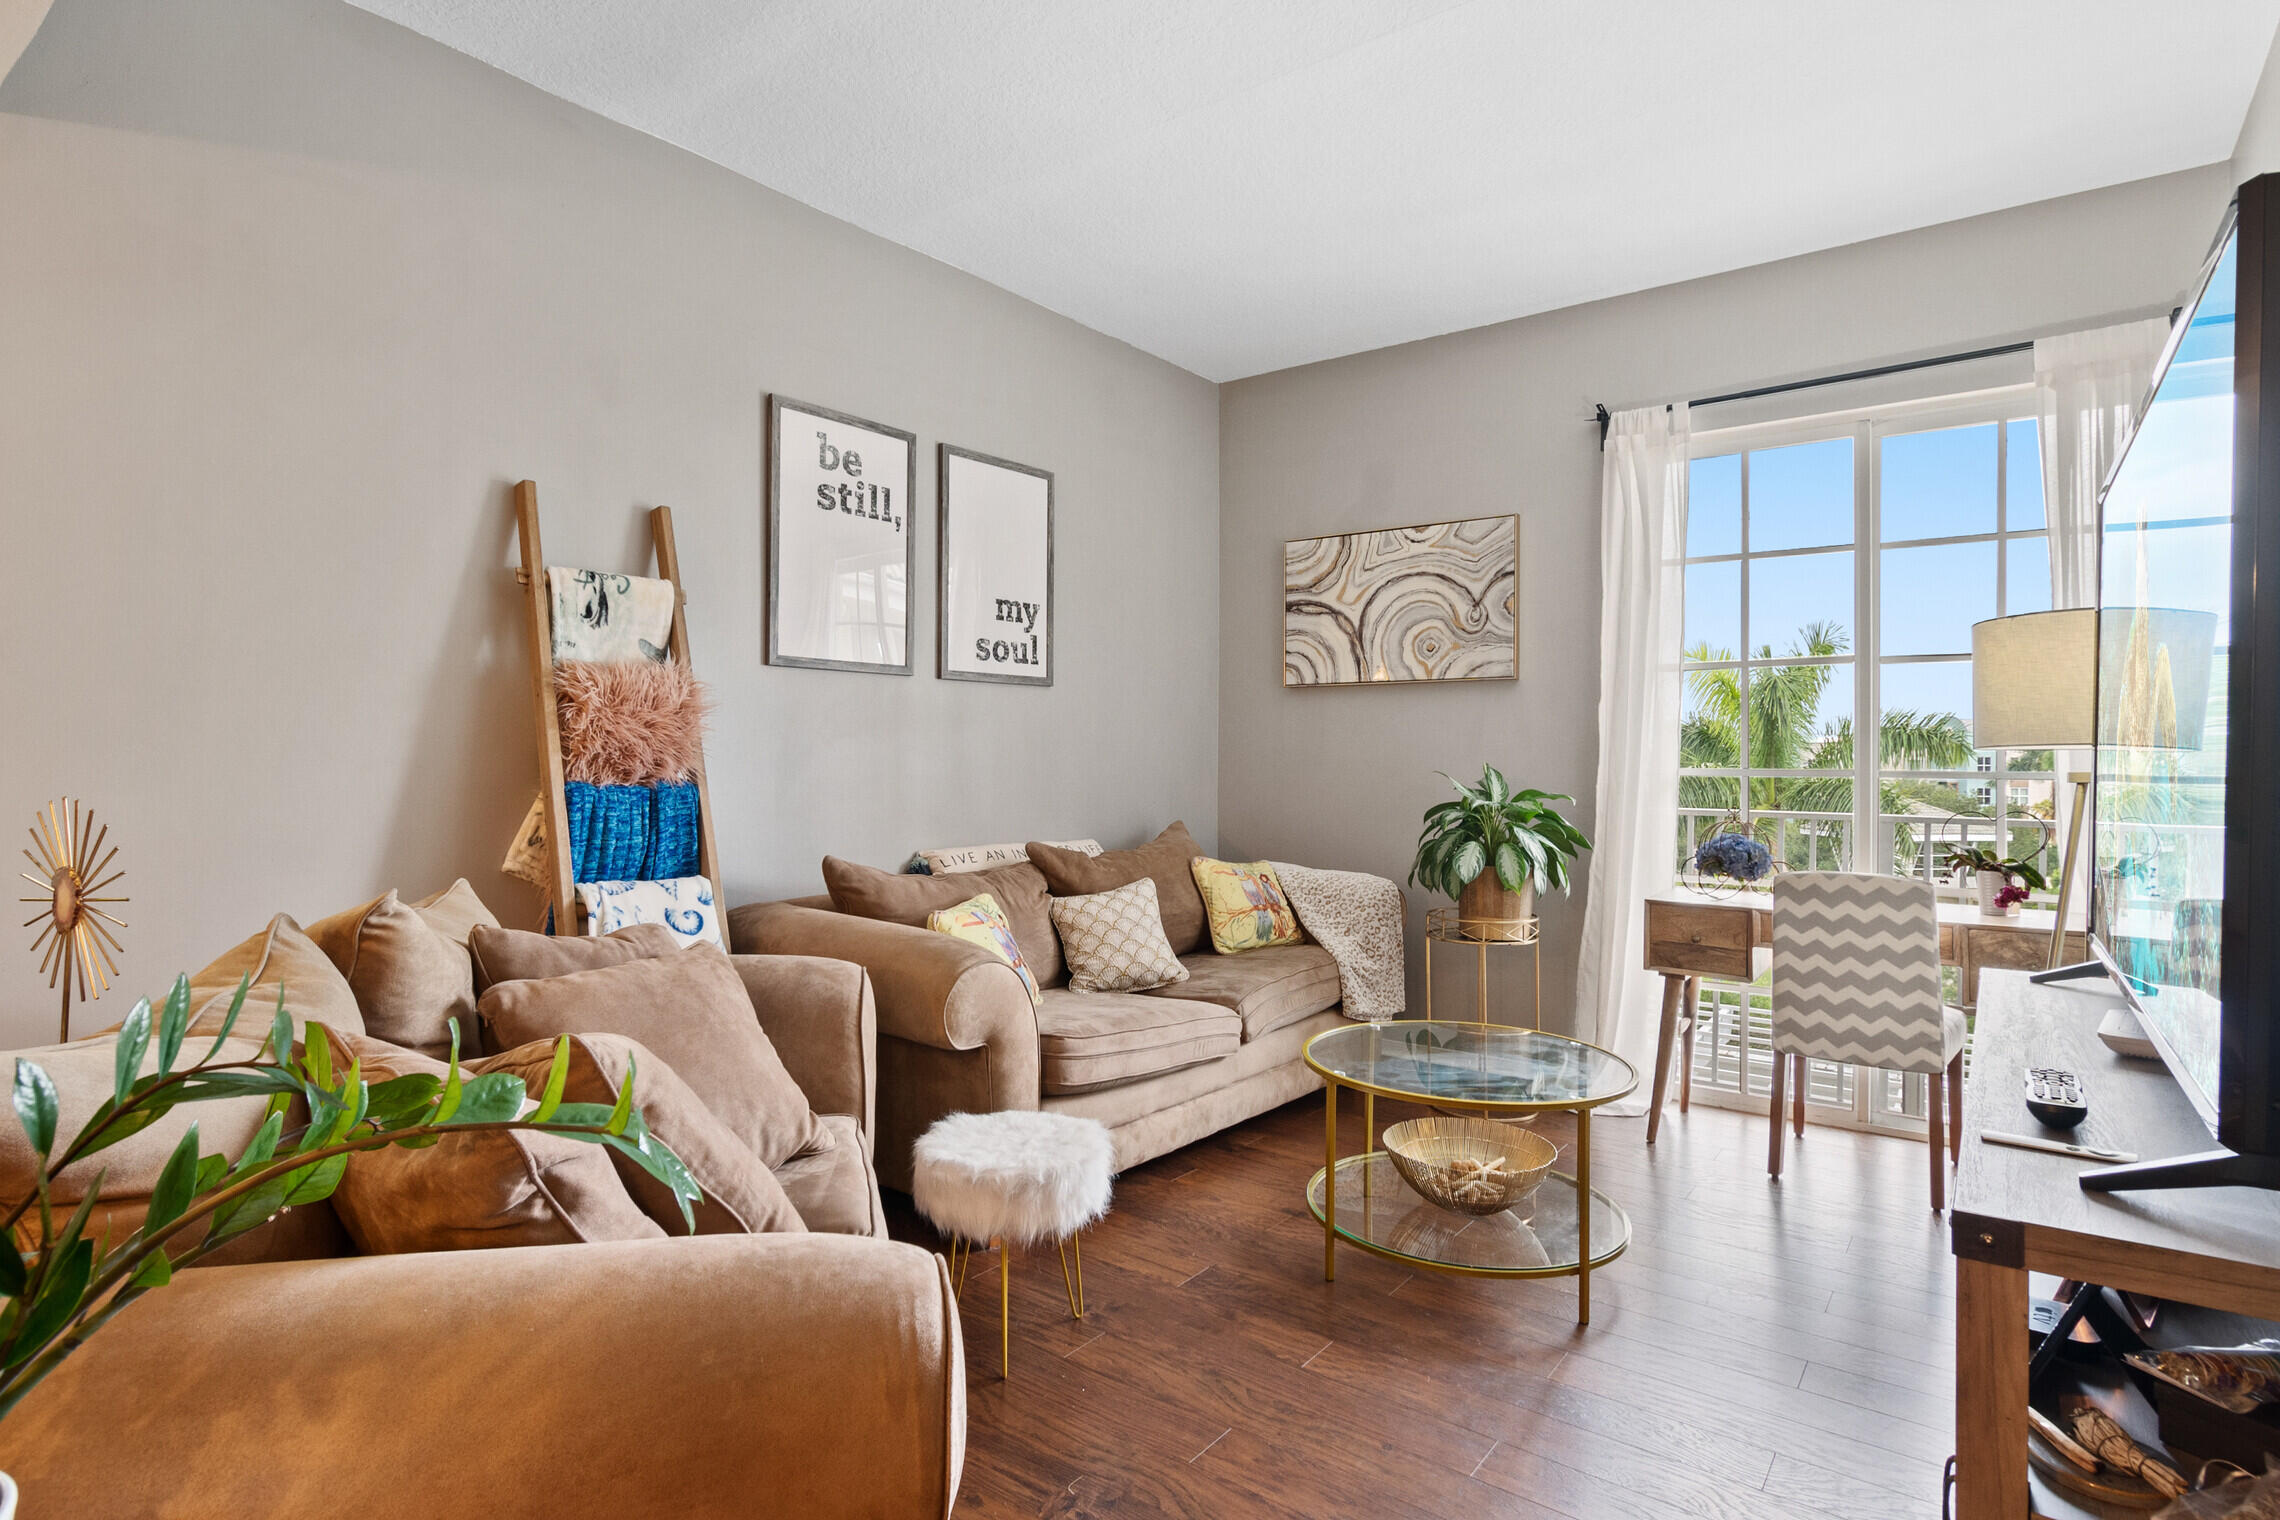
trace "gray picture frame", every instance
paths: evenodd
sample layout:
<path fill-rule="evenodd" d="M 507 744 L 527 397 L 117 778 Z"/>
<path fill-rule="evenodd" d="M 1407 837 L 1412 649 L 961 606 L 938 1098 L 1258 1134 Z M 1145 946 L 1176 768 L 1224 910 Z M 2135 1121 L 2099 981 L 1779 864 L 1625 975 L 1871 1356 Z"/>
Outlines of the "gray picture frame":
<path fill-rule="evenodd" d="M 1052 471 L 944 442 L 937 448 L 937 651 L 936 672 L 938 679 L 1049 688 L 1055 684 L 1057 657 L 1054 619 L 1057 572 L 1055 554 L 1056 480 Z M 954 543 L 956 505 L 951 484 L 950 460 L 954 458 L 1037 478 L 1045 484 L 1045 565 L 1043 675 L 1025 675 L 952 669 L 949 662 L 951 606 L 949 576 Z"/>
<path fill-rule="evenodd" d="M 917 446 L 915 433 L 773 392 L 767 396 L 766 457 L 764 461 L 767 521 L 766 607 L 763 620 L 764 662 L 771 666 L 907 676 L 914 675 L 916 535 L 915 492 Z M 785 413 L 816 418 L 902 441 L 905 453 L 903 537 L 905 542 L 903 630 L 903 660 L 898 664 L 813 657 L 785 653 L 779 621 L 782 608 L 783 540 L 783 424 Z"/>

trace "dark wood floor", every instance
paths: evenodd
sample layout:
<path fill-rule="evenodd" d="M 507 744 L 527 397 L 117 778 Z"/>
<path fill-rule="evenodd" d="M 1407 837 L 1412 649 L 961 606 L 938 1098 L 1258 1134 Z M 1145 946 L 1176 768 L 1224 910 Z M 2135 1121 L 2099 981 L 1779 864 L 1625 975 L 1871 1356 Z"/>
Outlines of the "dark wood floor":
<path fill-rule="evenodd" d="M 995 1257 L 978 1254 L 965 1288 L 969 1426 L 961 1516 L 1573 1517 L 1923 1520 L 1938 1513 L 1941 1464 L 1951 1450 L 1952 1276 L 1943 1227 L 1929 1210 L 1923 1144 L 1813 1127 L 1777 1187 L 1766 1182 L 1764 1118 L 1706 1109 L 1669 1117 L 1652 1154 L 1640 1119 L 1594 1123 L 1596 1179 L 1632 1216 L 1630 1252 L 1594 1277 L 1594 1324 L 1576 1328 L 1574 1283 L 1464 1279 L 1413 1270 L 1343 1247 L 1336 1284 L 1321 1280 L 1321 1237 L 1300 1192 L 1321 1161 L 1322 1101 L 1318 1095 L 1122 1175 L 1112 1215 L 1084 1239 L 1088 1318 L 1072 1322 L 1051 1252 L 1014 1261 L 1012 1378 L 999 1381 Z M 935 1244 L 905 1206 L 894 1212 L 897 1236 Z M 1353 1146 L 1360 1104 L 1350 1096 L 1340 1135 Z M 1545 1131 L 1565 1149 L 1573 1126 L 1563 1117 Z M 1414 1112 L 1381 1102 L 1380 1124 Z"/>

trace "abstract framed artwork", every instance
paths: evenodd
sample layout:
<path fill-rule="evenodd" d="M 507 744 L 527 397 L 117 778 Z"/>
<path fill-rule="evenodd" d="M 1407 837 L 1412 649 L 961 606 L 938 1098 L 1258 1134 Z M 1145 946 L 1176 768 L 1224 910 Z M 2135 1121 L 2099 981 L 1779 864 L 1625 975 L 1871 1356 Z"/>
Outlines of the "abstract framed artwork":
<path fill-rule="evenodd" d="M 943 443 L 940 447 L 939 516 L 938 676 L 942 679 L 1044 686 L 1053 685 L 1053 473 Z"/>
<path fill-rule="evenodd" d="M 1283 684 L 1288 687 L 1517 679 L 1517 516 L 1504 515 L 1291 540 L 1284 545 Z"/>
<path fill-rule="evenodd" d="M 915 570 L 914 534 L 908 517 L 915 494 L 915 434 L 772 394 L 769 399 L 768 550 L 766 660 L 770 665 L 911 675 L 912 586 Z"/>

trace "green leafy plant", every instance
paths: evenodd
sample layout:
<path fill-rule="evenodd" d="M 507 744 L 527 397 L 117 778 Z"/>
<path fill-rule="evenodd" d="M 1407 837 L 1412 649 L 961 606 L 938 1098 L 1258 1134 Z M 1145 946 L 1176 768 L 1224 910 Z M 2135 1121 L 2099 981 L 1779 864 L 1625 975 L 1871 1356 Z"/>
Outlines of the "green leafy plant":
<path fill-rule="evenodd" d="M 1493 870 L 1499 883 L 1514 893 L 1531 884 L 1539 894 L 1569 887 L 1568 861 L 1590 847 L 1588 839 L 1549 804 L 1574 798 L 1533 789 L 1513 791 L 1496 767 L 1485 764 L 1480 782 L 1470 786 L 1446 775 L 1459 796 L 1427 809 L 1409 881 L 1454 898 L 1485 871 Z"/>
<path fill-rule="evenodd" d="M 11 1087 L 15 1112 L 40 1161 L 35 1190 L 6 1209 L 0 1228 L 0 1417 L 97 1331 L 148 1291 L 287 1208 L 330 1197 L 354 1153 L 392 1145 L 412 1149 L 433 1146 L 447 1133 L 529 1129 L 607 1147 L 634 1160 L 673 1192 L 692 1233 L 699 1189 L 681 1160 L 649 1131 L 633 1101 L 632 1064 L 614 1106 L 564 1103 L 570 1041 L 558 1040 L 543 1094 L 526 1116 L 529 1089 L 511 1072 L 463 1077 L 454 1020 L 448 1075 L 412 1074 L 367 1084 L 357 1060 L 337 1071 L 326 1026 L 308 1023 L 298 1055 L 282 992 L 269 1032 L 251 1060 L 219 1060 L 247 998 L 250 976 L 242 980 L 217 1036 L 200 1062 L 175 1070 L 190 1023 L 189 979 L 179 977 L 154 1023 L 148 999 L 136 1003 L 117 1034 L 114 1090 L 69 1143 L 57 1144 L 59 1096 L 51 1077 L 34 1062 L 18 1058 Z M 87 1234 L 103 1179 L 99 1172 L 68 1219 L 59 1221 L 51 1194 L 62 1171 L 147 1128 L 180 1104 L 266 1094 L 267 1119 L 239 1158 L 201 1152 L 197 1125 L 191 1124 L 159 1173 L 141 1225 L 116 1243 Z M 19 1251 L 17 1230 L 33 1214 L 31 1249 Z M 304 1105 L 308 1120 L 288 1133 L 287 1120 Z"/>
<path fill-rule="evenodd" d="M 2015 877 L 2034 890 L 2048 890 L 2048 882 L 2038 867 L 2027 857 L 2006 859 L 1996 849 L 1976 846 L 1948 846 L 1947 859 L 1950 871 L 1995 872 L 2009 880 Z"/>

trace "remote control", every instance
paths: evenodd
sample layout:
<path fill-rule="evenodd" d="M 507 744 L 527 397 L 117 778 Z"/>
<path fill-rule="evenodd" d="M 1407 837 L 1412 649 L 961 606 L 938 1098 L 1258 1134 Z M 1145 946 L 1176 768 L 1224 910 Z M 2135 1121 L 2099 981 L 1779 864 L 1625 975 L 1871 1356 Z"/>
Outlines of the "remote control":
<path fill-rule="evenodd" d="M 2087 1116 L 2087 1100 L 2080 1078 L 2074 1072 L 2053 1068 L 2031 1068 L 2024 1075 L 2025 1099 L 2030 1114 L 2044 1125 L 2059 1129 L 2072 1129 L 2080 1125 Z"/>

